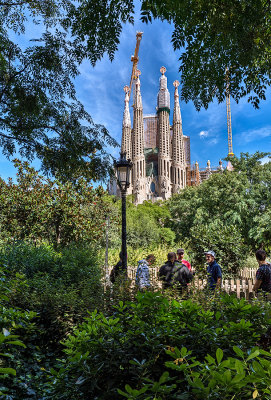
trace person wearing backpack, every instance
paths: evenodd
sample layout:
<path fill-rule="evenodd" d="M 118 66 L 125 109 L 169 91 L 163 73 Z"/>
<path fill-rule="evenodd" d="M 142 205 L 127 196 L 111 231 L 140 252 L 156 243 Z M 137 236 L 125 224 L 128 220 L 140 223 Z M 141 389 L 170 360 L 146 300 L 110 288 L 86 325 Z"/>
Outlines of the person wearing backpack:
<path fill-rule="evenodd" d="M 192 272 L 188 269 L 186 265 L 179 263 L 176 259 L 176 255 L 174 252 L 170 252 L 167 257 L 168 259 L 166 263 L 160 268 L 159 273 L 159 277 L 162 281 L 162 285 L 163 289 L 171 288 L 176 286 L 180 294 L 182 294 L 183 290 L 187 288 L 188 283 L 192 281 L 193 277 Z"/>
<path fill-rule="evenodd" d="M 155 261 L 155 257 L 153 254 L 149 254 L 145 259 L 138 261 L 138 267 L 137 269 L 135 282 L 137 287 L 141 290 L 145 289 L 150 287 L 150 283 L 149 266 L 152 265 Z"/>

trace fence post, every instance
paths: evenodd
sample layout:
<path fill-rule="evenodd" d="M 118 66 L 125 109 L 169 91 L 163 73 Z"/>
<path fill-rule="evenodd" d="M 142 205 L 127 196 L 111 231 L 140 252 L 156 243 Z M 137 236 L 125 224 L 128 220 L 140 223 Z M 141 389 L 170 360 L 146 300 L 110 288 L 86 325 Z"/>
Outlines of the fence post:
<path fill-rule="evenodd" d="M 238 299 L 240 299 L 240 281 L 238 278 L 236 281 L 236 294 Z"/>

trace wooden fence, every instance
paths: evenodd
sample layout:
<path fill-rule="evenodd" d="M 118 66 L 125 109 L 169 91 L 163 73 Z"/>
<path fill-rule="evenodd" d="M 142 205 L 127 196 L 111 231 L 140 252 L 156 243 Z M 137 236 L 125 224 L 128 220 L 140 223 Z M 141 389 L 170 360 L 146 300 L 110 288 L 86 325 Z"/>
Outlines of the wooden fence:
<path fill-rule="evenodd" d="M 244 267 L 241 271 L 240 269 L 240 274 L 239 272 L 240 277 L 245 278 L 251 279 L 255 279 L 256 275 L 257 268 L 250 268 Z"/>
<path fill-rule="evenodd" d="M 257 269 L 245 268 L 240 272 L 239 278 L 229 279 L 223 279 L 222 284 L 222 290 L 230 294 L 236 294 L 237 298 L 243 298 L 249 299 L 253 297 L 254 293 L 252 289 L 255 282 L 256 273 Z M 162 284 L 158 277 L 159 267 L 149 267 L 150 281 L 152 285 L 161 288 Z M 192 286 L 201 291 L 205 286 L 206 288 L 207 280 L 205 279 L 201 279 L 196 276 L 195 275 Z M 136 273 L 137 267 L 128 266 L 128 276 L 134 284 Z M 113 267 L 109 267 L 109 273 L 110 273 Z"/>

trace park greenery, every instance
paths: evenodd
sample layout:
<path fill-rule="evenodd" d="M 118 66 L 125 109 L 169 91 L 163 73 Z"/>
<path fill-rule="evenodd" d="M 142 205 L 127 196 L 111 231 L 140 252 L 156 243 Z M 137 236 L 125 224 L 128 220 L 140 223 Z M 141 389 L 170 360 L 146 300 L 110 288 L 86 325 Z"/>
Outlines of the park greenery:
<path fill-rule="evenodd" d="M 16 181 L 0 179 L 0 395 L 5 400 L 77 400 L 136 399 L 140 400 L 195 399 L 270 399 L 271 357 L 271 305 L 259 299 L 243 300 L 223 293 L 212 296 L 206 291 L 191 290 L 190 297 L 181 299 L 176 292 L 164 293 L 154 287 L 145 292 L 137 292 L 128 280 L 121 280 L 112 287 L 105 284 L 103 264 L 107 245 L 110 265 L 117 262 L 120 249 L 121 202 L 99 186 L 92 187 L 91 182 L 103 179 L 110 173 L 111 157 L 106 151 L 106 145 L 117 145 L 105 128 L 95 123 L 76 97 L 74 82 L 82 62 L 86 59 L 93 65 L 107 53 L 111 61 L 118 46 L 123 23 L 133 23 L 134 3 L 129 0 L 100 1 L 82 0 L 0 0 L 0 146 L 7 157 L 17 154 L 31 161 L 35 156 L 41 160 L 42 173 L 37 171 L 27 162 L 17 159 L 13 162 L 18 170 Z M 271 162 L 260 162 L 267 154 L 257 152 L 253 155 L 243 154 L 230 160 L 235 170 L 217 173 L 197 187 L 188 187 L 166 202 L 146 202 L 135 207 L 132 197 L 127 199 L 127 226 L 128 262 L 131 266 L 151 252 L 156 255 L 158 265 L 163 264 L 168 251 L 183 247 L 197 274 L 204 274 L 204 251 L 213 248 L 226 276 L 236 276 L 245 265 L 257 267 L 252 255 L 260 246 L 270 254 L 271 180 Z M 156 17 L 174 24 L 173 45 L 175 49 L 184 48 L 180 58 L 184 101 L 192 100 L 197 108 L 206 107 L 215 98 L 223 102 L 227 83 L 236 102 L 245 95 L 256 108 L 270 83 L 270 5 L 268 1 L 179 1 L 141 0 L 141 19 L 147 23 Z M 30 24 L 34 27 L 30 42 L 21 40 Z"/>
<path fill-rule="evenodd" d="M 93 188 L 83 177 L 72 183 L 45 178 L 26 162 L 15 160 L 15 165 L 18 170 L 17 182 L 1 180 L 0 237 L 0 305 L 1 309 L 0 358 L 1 397 L 9 400 L 132 399 L 231 399 L 235 395 L 239 398 L 270 399 L 271 352 L 271 336 L 270 331 L 271 313 L 270 304 L 257 298 L 249 301 L 224 294 L 212 296 L 203 290 L 192 289 L 189 298 L 180 299 L 177 293 L 163 293 L 155 286 L 149 291 L 137 293 L 129 281 L 119 281 L 113 287 L 103 286 L 106 239 L 109 250 L 109 265 L 116 263 L 121 246 L 121 203 L 119 199 L 109 195 L 100 187 Z M 168 201 L 154 203 L 146 202 L 136 207 L 131 198 L 127 198 L 127 224 L 128 264 L 134 265 L 149 253 L 157 255 L 157 266 L 164 262 L 168 251 L 183 247 L 197 274 L 205 275 L 204 250 L 214 249 L 225 276 L 235 277 L 244 266 L 257 266 L 253 256 L 255 249 L 262 247 L 270 254 L 270 236 L 269 219 L 271 203 L 270 193 L 271 163 L 261 164 L 264 152 L 230 159 L 235 170 L 217 173 L 197 187 L 187 187 Z"/>

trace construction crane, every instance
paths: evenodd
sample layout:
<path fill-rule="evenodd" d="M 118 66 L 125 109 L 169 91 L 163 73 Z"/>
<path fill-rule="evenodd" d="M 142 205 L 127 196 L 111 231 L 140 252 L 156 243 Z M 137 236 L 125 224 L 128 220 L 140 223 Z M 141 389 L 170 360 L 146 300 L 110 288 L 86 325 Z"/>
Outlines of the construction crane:
<path fill-rule="evenodd" d="M 133 82 L 137 77 L 136 73 L 137 69 L 138 59 L 139 61 L 138 54 L 139 50 L 140 42 L 142 38 L 143 32 L 137 32 L 136 35 L 136 45 L 134 55 L 131 56 L 131 60 L 133 64 L 131 77 L 129 89 L 129 99 L 130 99 L 132 88 Z"/>
<path fill-rule="evenodd" d="M 225 76 L 226 82 L 226 101 L 227 115 L 227 119 L 228 139 L 228 157 L 233 157 L 234 155 L 232 145 L 232 134 L 231 115 L 230 96 L 230 92 L 229 73 L 229 68 L 226 68 L 226 72 Z"/>

